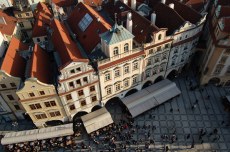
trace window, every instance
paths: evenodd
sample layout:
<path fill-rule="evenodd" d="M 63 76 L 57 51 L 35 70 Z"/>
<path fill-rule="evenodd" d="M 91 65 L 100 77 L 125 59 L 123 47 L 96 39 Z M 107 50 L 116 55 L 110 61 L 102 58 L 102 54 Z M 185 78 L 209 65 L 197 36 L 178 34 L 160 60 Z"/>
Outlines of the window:
<path fill-rule="evenodd" d="M 85 77 L 83 79 L 84 82 L 88 83 L 88 79 L 89 78 Z"/>
<path fill-rule="evenodd" d="M 69 108 L 71 111 L 76 109 L 74 104 L 72 105 L 70 105 Z"/>
<path fill-rule="evenodd" d="M 220 63 L 224 64 L 226 61 L 228 57 L 229 56 L 222 56 L 222 57 L 219 62 Z"/>
<path fill-rule="evenodd" d="M 150 69 L 146 70 L 146 78 L 151 76 L 150 71 Z"/>
<path fill-rule="evenodd" d="M 77 70 L 75 71 L 80 72 L 81 70 L 81 68 L 79 67 L 75 69 Z"/>
<path fill-rule="evenodd" d="M 76 84 L 81 86 L 81 80 L 79 79 L 80 80 L 76 80 Z"/>
<path fill-rule="evenodd" d="M 35 115 L 36 119 L 43 119 L 47 118 L 46 114 L 42 113 L 43 114 L 37 114 Z"/>
<path fill-rule="evenodd" d="M 167 53 L 163 53 L 162 56 L 162 60 L 167 59 Z"/>
<path fill-rule="evenodd" d="M 136 84 L 138 80 L 137 81 L 137 76 L 134 76 L 133 79 L 132 83 L 135 84 Z"/>
<path fill-rule="evenodd" d="M 70 71 L 71 74 L 75 73 L 75 70 L 73 69 L 71 70 Z"/>
<path fill-rule="evenodd" d="M 127 80 L 124 80 L 124 87 L 128 87 L 129 85 L 129 79 L 125 79 Z"/>
<path fill-rule="evenodd" d="M 169 48 L 169 44 L 166 44 L 165 47 L 166 49 Z"/>
<path fill-rule="evenodd" d="M 58 111 L 54 111 L 56 112 L 52 112 L 48 113 L 50 114 L 50 117 L 56 117 L 61 115 L 62 114 Z"/>
<path fill-rule="evenodd" d="M 176 53 L 178 53 L 178 49 L 175 49 L 174 51 L 174 55 Z"/>
<path fill-rule="evenodd" d="M 90 92 L 96 91 L 95 90 L 95 86 L 91 86 L 90 88 Z"/>
<path fill-rule="evenodd" d="M 124 46 L 124 51 L 125 53 L 129 51 L 129 44 L 127 42 Z"/>
<path fill-rule="evenodd" d="M 42 108 L 40 104 L 38 103 L 34 104 L 29 105 L 29 106 L 31 110 L 40 109 Z"/>
<path fill-rule="evenodd" d="M 78 95 L 80 96 L 84 95 L 84 94 L 83 90 L 79 90 L 81 91 L 78 91 Z"/>
<path fill-rule="evenodd" d="M 47 101 L 49 102 L 44 102 L 45 106 L 47 107 L 51 107 L 56 106 L 56 102 L 54 101 Z"/>
<path fill-rule="evenodd" d="M 119 77 L 120 75 L 120 71 L 121 70 L 117 69 L 115 71 L 115 77 Z"/>
<path fill-rule="evenodd" d="M 40 38 L 37 38 L 37 42 L 40 42 Z"/>
<path fill-rule="evenodd" d="M 161 47 L 157 47 L 157 52 L 160 52 L 161 51 Z"/>
<path fill-rule="evenodd" d="M 8 99 L 10 100 L 14 100 L 14 97 L 11 95 L 7 95 Z"/>
<path fill-rule="evenodd" d="M 118 47 L 115 47 L 113 51 L 114 56 L 118 55 L 119 54 L 118 49 Z"/>
<path fill-rule="evenodd" d="M 16 14 L 19 16 L 17 17 L 22 17 L 21 14 Z"/>
<path fill-rule="evenodd" d="M 2 88 L 6 88 L 6 85 L 4 84 L 0 84 Z"/>
<path fill-rule="evenodd" d="M 157 67 L 156 65 L 153 69 L 153 75 L 157 74 L 158 65 Z"/>
<path fill-rule="evenodd" d="M 129 72 L 129 66 L 125 66 L 124 69 L 124 74 L 130 73 Z"/>
<path fill-rule="evenodd" d="M 45 95 L 45 92 L 43 91 L 39 91 L 40 95 Z"/>
<path fill-rule="evenodd" d="M 91 99 L 92 103 L 93 102 L 97 101 L 97 97 L 96 96 L 92 96 Z"/>
<path fill-rule="evenodd" d="M 111 80 L 110 79 L 110 73 L 106 73 L 105 76 L 105 81 Z"/>
<path fill-rule="evenodd" d="M 134 62 L 133 65 L 133 70 L 137 70 L 138 68 L 138 62 Z"/>
<path fill-rule="evenodd" d="M 118 84 L 115 84 L 115 90 L 118 91 L 122 88 L 121 87 L 120 83 L 116 83 Z"/>
<path fill-rule="evenodd" d="M 24 27 L 24 25 L 21 21 L 19 24 L 20 27 Z"/>
<path fill-rule="evenodd" d="M 72 98 L 71 94 L 67 94 L 69 95 L 66 95 L 66 99 L 67 101 L 72 99 Z"/>
<path fill-rule="evenodd" d="M 26 13 L 26 16 L 30 16 L 30 13 Z"/>
<path fill-rule="evenodd" d="M 107 95 L 108 95 L 112 94 L 112 90 L 111 87 L 106 87 L 106 91 Z"/>
<path fill-rule="evenodd" d="M 216 68 L 214 72 L 216 74 L 222 73 L 221 72 L 223 68 L 223 65 L 219 64 L 216 66 Z"/>
<path fill-rule="evenodd" d="M 14 83 L 10 83 L 11 87 L 16 87 L 16 84 Z"/>
<path fill-rule="evenodd" d="M 157 56 L 156 55 L 155 60 L 156 63 L 159 62 L 159 56 Z"/>
<path fill-rule="evenodd" d="M 14 106 L 16 110 L 21 110 L 20 106 L 16 104 Z"/>
<path fill-rule="evenodd" d="M 74 83 L 73 82 L 69 82 L 69 86 L 70 88 L 74 88 Z"/>
<path fill-rule="evenodd" d="M 87 101 L 84 100 L 80 101 L 80 105 L 83 106 L 87 105 L 86 104 L 86 102 Z"/>
<path fill-rule="evenodd" d="M 153 49 L 150 49 L 149 52 L 149 54 L 152 54 L 153 53 Z"/>
<path fill-rule="evenodd" d="M 33 93 L 29 93 L 30 98 L 31 97 L 34 97 L 36 95 Z"/>
<path fill-rule="evenodd" d="M 91 16 L 87 13 L 86 15 L 85 13 L 85 15 L 78 24 L 78 25 L 82 32 L 83 30 L 83 33 L 90 24 L 93 20 Z"/>
<path fill-rule="evenodd" d="M 147 62 L 147 66 L 151 65 L 151 58 L 148 58 Z"/>
<path fill-rule="evenodd" d="M 162 36 L 160 33 L 158 36 L 158 40 L 160 40 Z"/>

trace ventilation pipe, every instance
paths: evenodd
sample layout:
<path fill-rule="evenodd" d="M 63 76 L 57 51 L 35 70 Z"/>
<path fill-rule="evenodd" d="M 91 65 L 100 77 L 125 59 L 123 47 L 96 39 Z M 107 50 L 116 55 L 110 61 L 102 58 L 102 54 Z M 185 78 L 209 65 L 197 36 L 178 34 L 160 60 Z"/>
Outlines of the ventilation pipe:
<path fill-rule="evenodd" d="M 169 5 L 170 8 L 174 9 L 174 5 L 175 4 L 171 3 Z"/>
<path fill-rule="evenodd" d="M 151 15 L 151 23 L 155 25 L 156 19 L 156 15 L 154 11 Z"/>
<path fill-rule="evenodd" d="M 132 28 L 133 24 L 132 19 L 132 14 L 129 12 L 127 15 L 126 27 L 129 32 L 132 33 Z"/>
<path fill-rule="evenodd" d="M 136 0 L 131 0 L 131 8 L 134 10 L 136 10 Z"/>

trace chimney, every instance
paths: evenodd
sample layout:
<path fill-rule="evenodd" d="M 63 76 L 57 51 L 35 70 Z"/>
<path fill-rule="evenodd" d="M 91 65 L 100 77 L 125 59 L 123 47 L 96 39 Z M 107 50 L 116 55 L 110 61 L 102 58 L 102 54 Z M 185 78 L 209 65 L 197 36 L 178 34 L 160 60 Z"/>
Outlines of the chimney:
<path fill-rule="evenodd" d="M 166 0 L 161 0 L 161 3 L 165 4 Z"/>
<path fill-rule="evenodd" d="M 134 10 L 136 10 L 136 0 L 131 0 L 131 8 Z"/>
<path fill-rule="evenodd" d="M 129 13 L 127 13 L 127 16 L 126 27 L 129 32 L 132 33 L 132 28 L 133 24 L 132 19 L 132 15 L 129 11 Z"/>
<path fill-rule="evenodd" d="M 170 8 L 174 9 L 174 5 L 175 4 L 171 3 L 169 5 Z"/>
<path fill-rule="evenodd" d="M 156 15 L 154 11 L 151 15 L 151 23 L 155 25 L 156 19 Z"/>

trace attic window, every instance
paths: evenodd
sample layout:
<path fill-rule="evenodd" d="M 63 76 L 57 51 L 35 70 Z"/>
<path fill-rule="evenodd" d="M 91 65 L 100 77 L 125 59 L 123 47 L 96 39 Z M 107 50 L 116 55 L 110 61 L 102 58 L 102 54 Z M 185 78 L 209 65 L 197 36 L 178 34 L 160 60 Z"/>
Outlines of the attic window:
<path fill-rule="evenodd" d="M 78 24 L 78 25 L 82 32 L 83 30 L 83 33 L 90 24 L 93 20 L 91 16 L 87 13 L 86 15 L 85 13 L 85 15 Z"/>

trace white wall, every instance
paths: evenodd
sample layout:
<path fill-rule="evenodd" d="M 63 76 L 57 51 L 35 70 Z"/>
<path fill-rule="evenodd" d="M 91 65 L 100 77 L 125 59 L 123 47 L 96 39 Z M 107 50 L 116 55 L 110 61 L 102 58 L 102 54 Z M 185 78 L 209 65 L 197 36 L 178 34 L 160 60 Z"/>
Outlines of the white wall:
<path fill-rule="evenodd" d="M 5 8 L 10 7 L 12 7 L 13 6 L 11 2 L 11 0 L 0 0 L 0 8 L 3 9 L 5 5 Z"/>
<path fill-rule="evenodd" d="M 0 31 L 0 57 L 2 57 L 5 51 L 6 47 L 4 43 L 4 38 L 2 34 L 1 33 Z"/>

